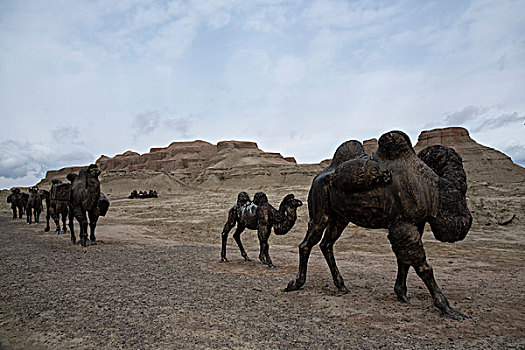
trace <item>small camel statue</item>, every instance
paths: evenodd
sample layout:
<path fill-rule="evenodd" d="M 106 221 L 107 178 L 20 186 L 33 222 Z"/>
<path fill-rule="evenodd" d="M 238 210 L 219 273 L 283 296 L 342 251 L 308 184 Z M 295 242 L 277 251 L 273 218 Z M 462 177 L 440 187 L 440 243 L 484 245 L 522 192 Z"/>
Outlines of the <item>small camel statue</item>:
<path fill-rule="evenodd" d="M 416 155 L 408 136 L 400 131 L 391 131 L 381 136 L 378 141 L 378 149 L 371 157 L 366 155 L 362 144 L 357 141 L 347 141 L 336 150 L 331 165 L 314 178 L 308 197 L 309 215 L 308 229 L 305 238 L 299 246 L 299 269 L 296 278 L 289 283 L 285 291 L 295 291 L 305 284 L 308 261 L 312 247 L 321 241 L 320 247 L 331 271 L 335 286 L 344 293 L 348 291 L 336 264 L 333 252 L 333 245 L 350 222 L 362 227 L 387 229 L 389 241 L 396 256 L 398 269 L 394 290 L 400 302 L 408 302 L 406 281 L 409 268 L 413 267 L 428 289 L 434 301 L 434 305 L 441 310 L 442 315 L 458 320 L 468 317 L 453 309 L 435 281 L 432 268 L 427 262 L 422 240 L 425 225 L 428 221 L 436 239 L 443 242 L 456 242 L 465 238 L 472 224 L 472 217 L 468 209 L 466 199 L 467 181 L 461 158 L 452 148 L 436 145 L 425 148 Z"/>
<path fill-rule="evenodd" d="M 69 210 L 69 204 L 71 188 L 71 183 L 62 183 L 62 181 L 57 179 L 52 179 L 52 185 L 49 191 L 45 191 L 43 197 L 45 198 L 47 211 L 45 232 L 50 231 L 49 219 L 52 218 L 56 226 L 56 234 L 63 234 L 67 233 L 67 227 L 66 222 L 68 218 Z M 60 219 L 62 219 L 62 225 L 63 231 L 61 230 Z"/>
<path fill-rule="evenodd" d="M 42 197 L 40 192 L 37 186 L 29 187 L 29 195 L 26 207 L 26 212 L 27 224 L 32 224 L 33 220 L 33 216 L 35 223 L 39 223 L 39 217 L 42 211 Z"/>
<path fill-rule="evenodd" d="M 26 208 L 29 195 L 26 193 L 21 192 L 19 188 L 13 188 L 10 195 L 8 195 L 7 199 L 7 203 L 10 203 L 13 214 L 12 219 L 22 219 Z"/>
<path fill-rule="evenodd" d="M 71 183 L 71 188 L 69 206 L 69 224 L 71 235 L 71 244 L 76 244 L 76 237 L 74 231 L 74 223 L 73 218 L 76 218 L 80 225 L 79 241 L 81 246 L 86 247 L 88 238 L 87 234 L 88 218 L 89 216 L 90 238 L 90 245 L 96 245 L 95 229 L 99 216 L 105 216 L 109 207 L 109 200 L 100 192 L 100 183 L 98 177 L 101 172 L 96 164 L 91 164 L 85 169 L 81 169 L 78 174 L 72 173 L 68 174 L 67 178 Z"/>
<path fill-rule="evenodd" d="M 297 216 L 296 212 L 298 207 L 302 206 L 302 202 L 294 197 L 293 193 L 285 196 L 277 210 L 269 203 L 266 194 L 262 192 L 257 192 L 252 202 L 247 192 L 240 192 L 238 195 L 237 204 L 232 207 L 229 211 L 228 218 L 221 235 L 222 239 L 221 262 L 227 262 L 226 253 L 226 247 L 228 235 L 232 228 L 238 224 L 233 236 L 245 261 L 251 261 L 243 247 L 240 237 L 241 233 L 247 228 L 253 230 L 257 230 L 260 247 L 259 260 L 271 269 L 275 268 L 269 255 L 269 247 L 268 240 L 273 226 L 276 235 L 284 235 L 290 231 L 296 222 Z"/>

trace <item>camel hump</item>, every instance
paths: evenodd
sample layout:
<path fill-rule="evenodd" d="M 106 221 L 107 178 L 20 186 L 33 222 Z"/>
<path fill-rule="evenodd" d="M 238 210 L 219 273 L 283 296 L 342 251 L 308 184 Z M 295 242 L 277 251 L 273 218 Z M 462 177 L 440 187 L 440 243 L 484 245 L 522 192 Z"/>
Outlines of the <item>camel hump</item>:
<path fill-rule="evenodd" d="M 374 153 L 374 157 L 381 160 L 392 160 L 408 156 L 412 154 L 415 155 L 415 152 L 413 148 L 409 137 L 404 132 L 395 130 L 384 134 L 379 138 L 377 151 Z"/>
<path fill-rule="evenodd" d="M 268 199 L 266 194 L 263 192 L 257 192 L 256 194 L 255 192 L 253 203 L 258 206 L 268 203 Z"/>
<path fill-rule="evenodd" d="M 75 181 L 75 180 L 78 176 L 78 174 L 74 173 L 68 173 L 66 177 L 71 183 Z"/>
<path fill-rule="evenodd" d="M 354 140 L 350 140 L 345 142 L 339 146 L 335 152 L 330 166 L 333 167 L 337 166 L 348 160 L 355 159 L 366 155 L 363 145 L 358 141 Z"/>
<path fill-rule="evenodd" d="M 248 194 L 249 193 L 242 191 L 244 192 L 240 192 L 237 197 L 237 204 L 238 206 L 242 206 L 250 202 L 251 202 L 250 198 Z"/>
<path fill-rule="evenodd" d="M 70 198 L 71 183 L 59 183 L 58 184 L 54 184 L 51 188 L 50 195 L 50 199 L 53 200 L 57 200 L 68 201 Z"/>
<path fill-rule="evenodd" d="M 331 178 L 331 181 L 334 186 L 342 191 L 347 193 L 365 191 L 371 190 L 381 185 L 391 181 L 391 172 L 381 166 L 381 164 L 368 158 L 360 158 L 347 161 L 337 167 Z"/>

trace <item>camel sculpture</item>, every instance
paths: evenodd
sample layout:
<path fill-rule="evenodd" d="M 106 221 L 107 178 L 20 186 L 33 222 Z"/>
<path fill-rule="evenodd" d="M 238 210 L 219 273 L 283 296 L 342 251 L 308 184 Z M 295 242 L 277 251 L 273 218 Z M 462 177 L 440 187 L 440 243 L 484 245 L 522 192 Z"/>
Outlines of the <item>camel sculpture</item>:
<path fill-rule="evenodd" d="M 13 188 L 10 195 L 8 195 L 7 199 L 7 203 L 10 203 L 13 214 L 12 219 L 22 219 L 26 208 L 29 195 L 26 193 L 21 192 L 19 188 Z"/>
<path fill-rule="evenodd" d="M 67 233 L 67 228 L 66 223 L 69 211 L 69 204 L 71 188 L 71 183 L 64 183 L 57 179 L 53 179 L 50 191 L 46 191 L 44 196 L 46 203 L 47 212 L 46 219 L 47 224 L 44 232 L 50 231 L 49 219 L 52 218 L 56 226 L 56 234 L 63 234 Z M 62 219 L 62 225 L 63 231 L 61 230 L 60 219 Z"/>
<path fill-rule="evenodd" d="M 276 235 L 284 235 L 289 232 L 296 222 L 297 216 L 296 211 L 298 207 L 302 206 L 302 202 L 295 198 L 293 194 L 289 194 L 285 196 L 277 210 L 269 203 L 266 194 L 262 192 L 257 192 L 252 203 L 247 192 L 239 192 L 237 202 L 229 211 L 228 218 L 222 232 L 222 239 L 221 262 L 227 262 L 226 253 L 226 247 L 228 235 L 232 228 L 238 224 L 233 236 L 245 261 L 251 261 L 243 247 L 240 237 L 241 233 L 247 228 L 253 230 L 257 230 L 260 247 L 259 260 L 271 269 L 275 268 L 269 255 L 269 247 L 268 240 L 273 226 Z"/>
<path fill-rule="evenodd" d="M 34 186 L 29 188 L 29 195 L 26 207 L 26 212 L 27 224 L 32 224 L 34 216 L 34 223 L 39 223 L 39 217 L 41 213 L 42 209 L 42 198 L 41 193 L 38 188 L 39 187 Z"/>
<path fill-rule="evenodd" d="M 436 239 L 443 242 L 454 242 L 464 239 L 471 226 L 472 217 L 467 207 L 466 198 L 467 183 L 461 157 L 452 149 L 444 146 L 430 146 L 424 149 L 416 156 L 408 136 L 400 131 L 390 131 L 379 138 L 377 151 L 370 157 L 365 154 L 362 144 L 357 141 L 344 142 L 337 150 L 330 166 L 314 178 L 308 197 L 309 215 L 308 229 L 305 238 L 299 246 L 299 270 L 296 278 L 289 283 L 285 291 L 295 291 L 305 284 L 308 261 L 312 247 L 321 241 L 320 247 L 331 271 L 335 286 L 344 293 L 348 291 L 336 264 L 332 247 L 349 222 L 368 228 L 382 228 L 388 230 L 388 238 L 397 259 L 398 270 L 394 290 L 400 302 L 408 302 L 406 279 L 411 266 L 428 288 L 436 307 L 440 309 L 443 315 L 455 319 L 468 317 L 453 309 L 435 281 L 432 268 L 427 262 L 422 242 L 422 235 L 427 221 Z"/>
<path fill-rule="evenodd" d="M 87 233 L 88 219 L 89 217 L 90 237 L 90 245 L 96 245 L 95 229 L 99 216 L 105 216 L 109 207 L 109 201 L 100 191 L 100 183 L 98 177 L 101 172 L 96 164 L 91 164 L 85 169 L 81 169 L 78 174 L 72 173 L 68 174 L 67 178 L 71 183 L 71 188 L 69 206 L 69 224 L 71 235 L 71 243 L 76 244 L 76 237 L 74 231 L 74 223 L 73 218 L 76 218 L 80 225 L 79 241 L 81 246 L 86 247 L 88 238 Z"/>

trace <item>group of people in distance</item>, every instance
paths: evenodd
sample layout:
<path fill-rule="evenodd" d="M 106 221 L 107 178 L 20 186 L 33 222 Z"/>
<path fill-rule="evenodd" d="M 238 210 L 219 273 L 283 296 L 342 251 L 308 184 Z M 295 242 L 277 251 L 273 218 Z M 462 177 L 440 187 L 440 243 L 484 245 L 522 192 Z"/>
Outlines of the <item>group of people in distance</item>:
<path fill-rule="evenodd" d="M 137 192 L 136 190 L 133 190 L 129 196 L 128 198 L 130 199 L 141 198 L 158 198 L 158 196 L 157 192 L 152 190 L 146 191 L 141 191 Z"/>

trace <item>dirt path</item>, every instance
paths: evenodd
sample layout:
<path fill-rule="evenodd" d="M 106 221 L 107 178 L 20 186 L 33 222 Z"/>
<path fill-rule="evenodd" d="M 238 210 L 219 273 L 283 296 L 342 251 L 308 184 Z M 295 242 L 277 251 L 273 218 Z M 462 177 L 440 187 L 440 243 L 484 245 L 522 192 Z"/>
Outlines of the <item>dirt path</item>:
<path fill-rule="evenodd" d="M 202 221 L 202 205 L 193 197 L 142 202 L 118 201 L 112 203 L 112 216 L 102 219 L 98 228 L 99 245 L 86 248 L 70 246 L 68 237 L 43 232 L 43 224 L 28 226 L 19 221 L 12 221 L 6 212 L 0 215 L 0 340 L 0 348 L 61 349 L 127 348 L 176 349 L 285 349 L 446 348 L 523 348 L 525 344 L 524 250 L 522 234 L 508 231 L 514 242 L 489 233 L 472 233 L 472 238 L 457 246 L 442 246 L 431 240 L 426 245 L 430 262 L 434 265 L 438 282 L 454 307 L 472 316 L 468 321 L 456 322 L 441 317 L 424 286 L 412 271 L 409 276 L 408 286 L 412 304 L 399 304 L 394 295 L 395 261 L 385 237 L 368 231 L 351 231 L 341 240 L 336 257 L 351 290 L 347 295 L 338 294 L 332 284 L 328 268 L 317 248 L 312 255 L 307 283 L 301 291 L 283 294 L 283 289 L 296 272 L 297 244 L 304 231 L 301 225 L 285 239 L 271 238 L 271 255 L 278 269 L 270 271 L 256 262 L 244 263 L 230 241 L 228 251 L 231 262 L 220 265 L 218 240 L 226 198 L 214 198 L 211 215 Z M 171 207 L 170 225 L 160 213 L 150 217 L 144 213 L 143 223 L 126 224 L 130 215 Z M 257 257 L 257 241 L 247 233 L 245 239 L 248 252 L 253 258 Z M 180 218 L 176 215 L 178 205 L 187 210 Z M 195 233 L 199 239 L 192 241 L 189 235 Z"/>

